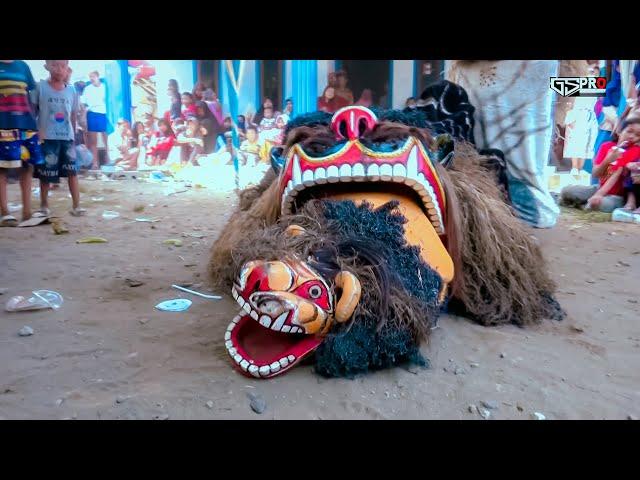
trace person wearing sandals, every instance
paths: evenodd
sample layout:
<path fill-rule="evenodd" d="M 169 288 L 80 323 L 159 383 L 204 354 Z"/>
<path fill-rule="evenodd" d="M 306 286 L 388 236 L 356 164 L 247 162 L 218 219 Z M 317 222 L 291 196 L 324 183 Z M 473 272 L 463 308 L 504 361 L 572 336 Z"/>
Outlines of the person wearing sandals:
<path fill-rule="evenodd" d="M 32 166 L 43 161 L 39 145 L 37 126 L 30 100 L 30 93 L 36 86 L 30 69 L 26 63 L 20 60 L 0 60 L 0 227 L 16 227 L 19 221 L 8 211 L 7 186 L 7 173 L 9 169 L 20 168 L 20 184 L 22 200 L 22 220 L 28 220 L 31 216 L 31 188 Z"/>
<path fill-rule="evenodd" d="M 73 86 L 65 84 L 65 77 L 68 66 L 68 60 L 45 60 L 45 68 L 49 73 L 49 79 L 41 80 L 34 92 L 34 101 L 37 111 L 38 126 L 42 142 L 42 152 L 45 160 L 43 164 L 36 167 L 34 177 L 40 179 L 40 194 L 41 208 L 33 215 L 42 217 L 51 215 L 48 206 L 48 194 L 51 184 L 59 184 L 61 177 L 67 177 L 69 188 L 72 198 L 72 209 L 70 213 L 75 216 L 84 215 L 85 209 L 79 207 L 79 186 L 77 174 L 76 155 L 74 145 L 77 115 L 79 108 L 77 94 Z"/>

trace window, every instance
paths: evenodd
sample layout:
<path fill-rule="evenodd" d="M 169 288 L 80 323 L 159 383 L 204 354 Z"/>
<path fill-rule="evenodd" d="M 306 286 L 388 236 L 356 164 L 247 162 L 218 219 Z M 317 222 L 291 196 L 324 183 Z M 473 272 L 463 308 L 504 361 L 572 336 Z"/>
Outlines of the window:
<path fill-rule="evenodd" d="M 284 61 L 280 60 L 260 60 L 260 92 L 261 96 L 258 109 L 260 108 L 265 99 L 268 98 L 272 100 L 275 111 L 282 111 L 283 105 L 282 91 L 283 77 Z"/>
<path fill-rule="evenodd" d="M 419 98 L 423 90 L 432 84 L 440 81 L 444 79 L 444 60 L 416 60 L 416 96 Z"/>
<path fill-rule="evenodd" d="M 199 60 L 198 63 L 198 81 L 203 82 L 206 88 L 210 88 L 214 90 L 214 92 L 218 93 L 218 80 L 219 64 L 219 60 Z"/>

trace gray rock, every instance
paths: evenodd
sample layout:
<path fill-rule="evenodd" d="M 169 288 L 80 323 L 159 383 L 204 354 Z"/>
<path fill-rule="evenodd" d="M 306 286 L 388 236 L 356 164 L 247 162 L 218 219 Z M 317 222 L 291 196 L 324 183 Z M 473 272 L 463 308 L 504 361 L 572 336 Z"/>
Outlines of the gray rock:
<path fill-rule="evenodd" d="M 115 401 L 116 401 L 117 405 L 118 404 L 124 403 L 127 399 L 127 397 L 123 396 L 117 396 Z"/>
<path fill-rule="evenodd" d="M 500 358 L 504 358 L 507 356 L 503 353 L 501 353 L 499 354 Z"/>
<path fill-rule="evenodd" d="M 491 413 L 489 410 L 483 409 L 479 409 L 480 416 L 484 419 L 489 419 L 491 415 Z"/>
<path fill-rule="evenodd" d="M 206 405 L 207 408 L 212 409 L 213 409 L 214 405 L 214 402 L 212 401 L 207 401 L 205 405 Z"/>
<path fill-rule="evenodd" d="M 28 326 L 23 326 L 18 333 L 19 336 L 30 336 L 34 334 L 34 329 Z"/>
<path fill-rule="evenodd" d="M 265 399 L 261 395 L 257 393 L 250 392 L 246 395 L 250 398 L 250 406 L 253 411 L 258 414 L 262 414 L 266 409 L 267 405 Z"/>
<path fill-rule="evenodd" d="M 484 407 L 490 410 L 493 410 L 498 409 L 498 403 L 492 400 L 484 400 L 480 402 Z"/>

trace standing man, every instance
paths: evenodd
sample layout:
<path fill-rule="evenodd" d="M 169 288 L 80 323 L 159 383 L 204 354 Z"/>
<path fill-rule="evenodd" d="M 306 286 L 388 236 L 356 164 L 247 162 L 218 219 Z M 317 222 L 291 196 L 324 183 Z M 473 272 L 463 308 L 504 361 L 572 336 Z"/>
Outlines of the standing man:
<path fill-rule="evenodd" d="M 106 163 L 109 164 L 108 151 L 107 126 L 106 107 L 106 93 L 104 84 L 103 84 L 97 71 L 94 71 L 89 74 L 90 80 L 90 84 L 84 89 L 82 101 L 87 107 L 87 126 L 88 144 L 93 156 L 93 164 L 92 169 L 96 170 L 100 168 L 98 153 L 98 135 L 102 136 L 106 154 Z"/>

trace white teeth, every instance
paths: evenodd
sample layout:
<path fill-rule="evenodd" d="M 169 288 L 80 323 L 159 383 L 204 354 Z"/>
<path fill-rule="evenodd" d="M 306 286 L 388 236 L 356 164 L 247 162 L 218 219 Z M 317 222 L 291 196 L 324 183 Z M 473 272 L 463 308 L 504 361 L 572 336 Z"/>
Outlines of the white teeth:
<path fill-rule="evenodd" d="M 235 347 L 231 347 L 233 348 L 228 348 L 228 351 L 229 353 L 232 357 L 236 355 L 237 353 L 237 351 Z"/>
<path fill-rule="evenodd" d="M 280 315 L 274 322 L 271 327 L 272 330 L 280 331 L 282 328 L 287 317 L 289 312 L 287 311 L 286 311 Z"/>
<path fill-rule="evenodd" d="M 287 358 L 283 358 L 279 360 L 279 362 L 281 367 L 284 368 L 289 364 L 289 362 Z"/>
<path fill-rule="evenodd" d="M 271 326 L 271 318 L 266 315 L 262 315 L 264 316 L 260 317 L 259 323 L 265 327 L 268 328 Z"/>
<path fill-rule="evenodd" d="M 232 296 L 233 296 L 236 301 L 238 297 L 238 294 L 234 286 L 232 289 Z"/>
<path fill-rule="evenodd" d="M 287 359 L 288 359 L 290 363 L 294 361 L 296 357 L 292 355 L 288 355 Z"/>
<path fill-rule="evenodd" d="M 227 349 L 229 349 L 233 347 L 233 344 L 231 340 L 227 340 L 226 342 L 225 340 L 225 345 Z"/>
<path fill-rule="evenodd" d="M 232 321 L 235 325 L 236 324 L 240 321 L 242 317 L 241 315 L 237 315 Z"/>
<path fill-rule="evenodd" d="M 279 371 L 281 367 L 280 366 L 279 362 L 276 361 L 271 364 L 270 365 L 271 372 L 275 373 L 275 372 Z"/>
<path fill-rule="evenodd" d="M 392 176 L 392 166 L 388 164 L 384 164 L 379 167 L 380 176 L 381 180 L 386 181 L 387 181 L 391 180 Z"/>
<path fill-rule="evenodd" d="M 258 318 L 259 318 L 257 313 L 256 312 L 252 310 L 250 313 L 250 315 L 254 320 L 258 320 Z"/>
<path fill-rule="evenodd" d="M 230 331 L 226 331 L 224 335 L 224 337 L 225 341 L 230 340 L 231 334 L 231 332 Z"/>
<path fill-rule="evenodd" d="M 240 364 L 240 363 L 243 359 L 239 354 L 235 354 L 237 355 L 233 355 L 235 356 L 233 357 L 236 362 L 236 363 Z"/>
<path fill-rule="evenodd" d="M 237 323 L 233 322 L 229 324 L 227 328 L 227 331 L 230 332 L 232 331 L 236 324 Z"/>
<path fill-rule="evenodd" d="M 248 368 L 249 373 L 251 373 L 254 377 L 258 377 L 259 379 L 259 368 L 255 365 L 250 365 Z"/>
<path fill-rule="evenodd" d="M 245 300 L 240 296 L 239 295 L 237 301 L 240 306 L 243 307 L 245 303 Z"/>
<path fill-rule="evenodd" d="M 348 182 L 352 181 L 351 174 L 352 174 L 352 170 L 351 166 L 347 164 L 343 164 L 339 169 L 340 179 L 341 182 Z"/>
<path fill-rule="evenodd" d="M 244 303 L 243 308 L 247 314 L 250 314 L 251 310 L 251 305 L 250 307 L 249 302 L 245 302 L 247 303 Z"/>
<path fill-rule="evenodd" d="M 303 172 L 302 179 L 303 185 L 308 187 L 314 185 L 314 174 L 312 170 L 307 170 Z"/>
<path fill-rule="evenodd" d="M 380 176 L 379 167 L 375 164 L 370 164 L 367 170 L 367 178 L 374 181 L 379 180 Z"/>
<path fill-rule="evenodd" d="M 338 167 L 334 165 L 331 166 L 327 168 L 327 179 L 329 183 L 336 183 L 340 181 L 340 175 Z"/>
<path fill-rule="evenodd" d="M 289 191 L 293 189 L 293 184 L 291 180 L 289 180 L 287 184 L 287 190 Z"/>
<path fill-rule="evenodd" d="M 293 177 L 292 182 L 293 180 L 293 185 L 297 185 L 301 183 L 301 170 L 298 155 L 294 153 L 293 160 L 293 166 L 292 171 Z"/>
<path fill-rule="evenodd" d="M 246 372 L 249 366 L 249 362 L 243 359 L 240 363 L 241 368 Z"/>
<path fill-rule="evenodd" d="M 288 333 L 291 331 L 292 331 L 292 327 L 288 326 L 289 325 L 285 325 L 281 327 L 281 332 Z"/>
<path fill-rule="evenodd" d="M 407 162 L 407 177 L 416 178 L 418 173 L 417 154 L 417 148 L 418 147 L 414 146 L 411 151 L 408 157 Z"/>
<path fill-rule="evenodd" d="M 322 184 L 327 183 L 326 175 L 326 171 L 324 167 L 320 167 L 315 170 L 314 175 L 315 180 L 316 184 Z"/>
<path fill-rule="evenodd" d="M 266 376 L 270 374 L 271 372 L 270 367 L 267 365 L 259 368 L 259 372 L 261 376 Z"/>
<path fill-rule="evenodd" d="M 392 180 L 395 182 L 404 182 L 404 181 L 406 177 L 406 170 L 404 166 L 400 164 L 397 164 L 393 166 Z"/>
<path fill-rule="evenodd" d="M 365 177 L 365 172 L 363 164 L 359 163 L 356 163 L 352 168 L 352 177 L 356 182 L 360 181 L 364 181 Z"/>

